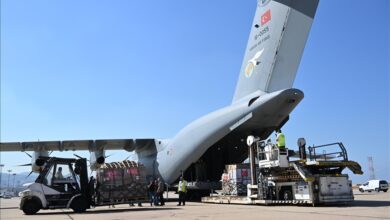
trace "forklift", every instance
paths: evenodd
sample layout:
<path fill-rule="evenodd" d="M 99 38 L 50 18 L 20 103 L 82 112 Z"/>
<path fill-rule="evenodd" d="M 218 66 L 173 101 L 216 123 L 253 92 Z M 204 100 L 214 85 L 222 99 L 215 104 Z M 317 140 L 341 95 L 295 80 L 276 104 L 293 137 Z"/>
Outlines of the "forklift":
<path fill-rule="evenodd" d="M 76 159 L 49 157 L 42 157 L 46 164 L 35 182 L 28 186 L 28 189 L 21 192 L 21 197 L 20 209 L 27 215 L 32 215 L 36 213 L 41 209 L 71 208 L 75 213 L 81 213 L 90 208 L 93 202 L 92 200 L 90 186 L 88 179 L 87 162 L 85 158 Z"/>

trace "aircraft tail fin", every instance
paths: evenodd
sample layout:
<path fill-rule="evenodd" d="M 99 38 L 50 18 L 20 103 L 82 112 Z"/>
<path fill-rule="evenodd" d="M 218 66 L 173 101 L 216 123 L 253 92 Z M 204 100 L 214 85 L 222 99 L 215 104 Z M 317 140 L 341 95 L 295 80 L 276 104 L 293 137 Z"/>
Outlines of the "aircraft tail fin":
<path fill-rule="evenodd" d="M 258 90 L 268 93 L 292 87 L 309 33 L 317 8 L 319 0 L 258 0 L 258 4 L 241 70 L 233 101 L 234 102 Z"/>

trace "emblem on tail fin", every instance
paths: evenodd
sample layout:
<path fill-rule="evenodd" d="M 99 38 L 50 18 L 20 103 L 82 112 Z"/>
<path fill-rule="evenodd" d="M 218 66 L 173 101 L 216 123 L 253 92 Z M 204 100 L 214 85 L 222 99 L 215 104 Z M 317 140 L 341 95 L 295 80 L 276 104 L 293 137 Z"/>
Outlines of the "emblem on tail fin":
<path fill-rule="evenodd" d="M 268 23 L 271 19 L 271 10 L 268 10 L 268 11 L 264 13 L 261 17 L 261 26 L 262 26 Z"/>
<path fill-rule="evenodd" d="M 261 62 L 260 63 L 260 58 L 264 51 L 264 49 L 263 49 L 259 51 L 258 51 L 253 58 L 249 60 L 247 65 L 245 69 L 245 74 L 247 78 L 251 77 L 256 66 L 260 64 Z"/>

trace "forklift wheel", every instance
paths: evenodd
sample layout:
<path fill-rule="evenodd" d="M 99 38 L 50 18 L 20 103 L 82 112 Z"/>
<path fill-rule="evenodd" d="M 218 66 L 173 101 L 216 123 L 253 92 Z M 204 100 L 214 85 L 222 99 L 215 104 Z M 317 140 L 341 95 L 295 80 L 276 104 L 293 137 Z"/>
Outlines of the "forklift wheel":
<path fill-rule="evenodd" d="M 31 215 L 35 214 L 40 210 L 41 206 L 40 204 L 41 204 L 39 200 L 35 198 L 31 198 L 29 199 L 24 199 L 22 207 L 23 212 L 27 215 Z"/>
<path fill-rule="evenodd" d="M 70 207 L 75 213 L 82 213 L 86 211 L 87 207 L 87 201 L 84 197 L 80 196 L 75 198 L 74 199 L 71 204 Z"/>

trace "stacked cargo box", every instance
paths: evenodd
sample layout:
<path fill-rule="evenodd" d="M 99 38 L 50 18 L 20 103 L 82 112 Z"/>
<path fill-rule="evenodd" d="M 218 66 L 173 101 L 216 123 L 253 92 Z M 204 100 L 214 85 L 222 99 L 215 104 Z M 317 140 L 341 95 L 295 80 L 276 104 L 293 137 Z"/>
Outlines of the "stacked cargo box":
<path fill-rule="evenodd" d="M 225 167 L 225 171 L 226 171 L 222 176 L 222 188 L 223 194 L 230 195 L 246 195 L 247 193 L 247 184 L 251 183 L 250 169 L 250 165 L 248 164 L 234 164 L 230 165 L 226 165 Z"/>
<path fill-rule="evenodd" d="M 107 163 L 97 170 L 96 179 L 97 177 L 96 191 L 97 195 L 96 196 L 97 204 L 102 204 L 116 202 L 138 201 L 147 199 L 147 189 L 146 172 L 145 167 L 141 164 L 137 163 L 133 161 L 125 161 L 119 162 Z"/>

